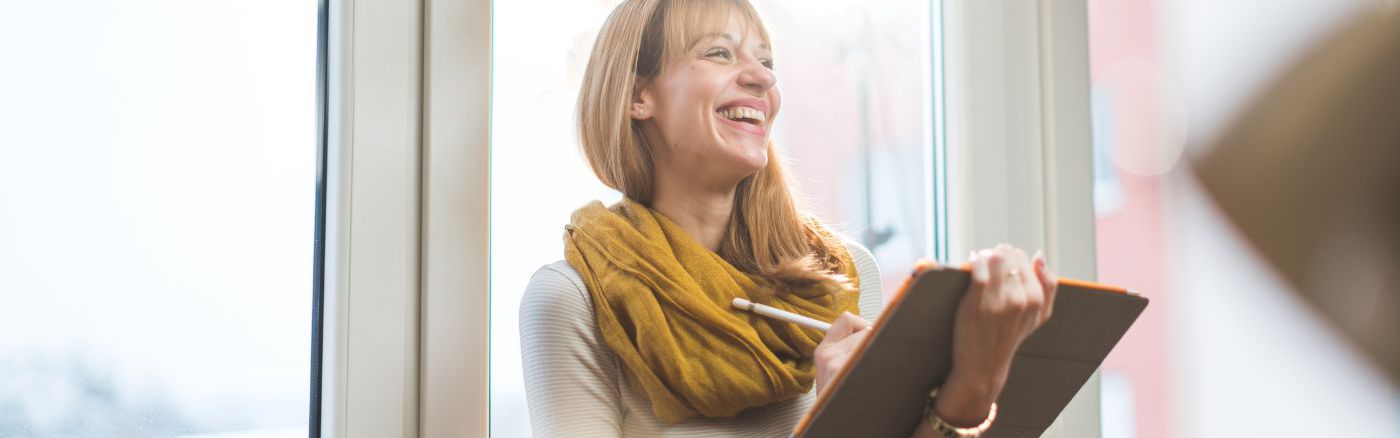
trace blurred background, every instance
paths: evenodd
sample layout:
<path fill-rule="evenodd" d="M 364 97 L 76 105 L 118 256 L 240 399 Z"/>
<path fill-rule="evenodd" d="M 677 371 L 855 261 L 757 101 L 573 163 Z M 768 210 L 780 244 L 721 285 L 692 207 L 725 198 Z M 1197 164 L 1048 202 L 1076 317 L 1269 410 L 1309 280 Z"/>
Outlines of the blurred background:
<path fill-rule="evenodd" d="M 306 437 L 310 387 L 311 291 L 316 170 L 316 61 L 317 7 L 316 2 L 139 0 L 116 2 L 83 0 L 71 2 L 0 1 L 0 437 L 167 437 L 171 436 Z"/>
<path fill-rule="evenodd" d="M 1133 287 L 1154 301 L 1105 362 L 1103 388 L 1104 437 L 1247 436 L 1307 436 L 1310 428 L 1339 436 L 1400 437 L 1400 392 L 1335 330 L 1303 303 L 1228 223 L 1188 171 L 1189 159 L 1201 156 L 1244 106 L 1309 49 L 1352 15 L 1379 6 L 1375 1 L 1347 0 L 1326 1 L 1088 0 L 1096 180 L 1095 193 L 1099 280 Z"/>

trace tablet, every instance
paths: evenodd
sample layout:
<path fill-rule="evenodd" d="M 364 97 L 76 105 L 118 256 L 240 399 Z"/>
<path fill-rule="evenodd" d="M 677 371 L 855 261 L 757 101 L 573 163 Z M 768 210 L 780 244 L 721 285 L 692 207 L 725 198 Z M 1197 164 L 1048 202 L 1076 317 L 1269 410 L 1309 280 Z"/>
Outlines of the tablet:
<path fill-rule="evenodd" d="M 908 437 L 920 423 L 929 389 L 944 382 L 951 365 L 954 314 L 971 280 L 968 270 L 943 267 L 933 267 L 916 271 L 891 301 L 860 347 L 793 431 L 795 437 L 813 438 L 836 437 Z M 1013 360 L 1007 380 L 998 399 L 998 416 L 984 437 L 1038 437 L 1055 420 L 1145 308 L 1149 300 L 1126 289 L 1082 281 L 1060 279 L 1052 316 L 1024 341 Z"/>

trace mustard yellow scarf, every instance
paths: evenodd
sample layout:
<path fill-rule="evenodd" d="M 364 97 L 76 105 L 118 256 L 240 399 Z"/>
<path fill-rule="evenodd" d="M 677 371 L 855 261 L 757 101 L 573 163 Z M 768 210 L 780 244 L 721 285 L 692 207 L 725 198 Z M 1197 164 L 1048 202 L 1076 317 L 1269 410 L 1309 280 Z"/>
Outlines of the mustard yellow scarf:
<path fill-rule="evenodd" d="M 608 209 L 596 200 L 573 213 L 565 238 L 567 262 L 579 272 L 594 302 L 596 320 L 606 345 L 616 353 L 628 375 L 650 398 L 655 416 L 670 424 L 698 414 L 710 417 L 730 417 L 745 409 L 793 398 L 810 391 L 816 373 L 811 355 L 825 333 L 744 313 L 731 307 L 732 298 L 739 297 L 829 322 L 844 310 L 857 314 L 858 278 L 855 272 L 845 272 L 856 288 L 834 295 L 817 289 L 776 292 L 772 283 L 758 276 L 742 272 L 702 245 L 663 215 L 635 201 L 626 199 Z M 839 247 L 838 254 L 848 270 L 855 271 L 848 252 Z"/>

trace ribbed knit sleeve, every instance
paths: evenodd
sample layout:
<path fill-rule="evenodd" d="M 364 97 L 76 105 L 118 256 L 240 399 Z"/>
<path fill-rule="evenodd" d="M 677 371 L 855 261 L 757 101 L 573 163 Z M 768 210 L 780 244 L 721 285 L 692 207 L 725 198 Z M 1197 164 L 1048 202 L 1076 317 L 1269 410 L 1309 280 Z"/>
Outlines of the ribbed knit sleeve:
<path fill-rule="evenodd" d="M 540 268 L 533 276 L 520 304 L 520 337 L 527 402 L 534 436 L 543 437 L 568 436 L 621 436 L 620 423 L 622 416 L 619 393 L 619 367 L 613 354 L 604 344 L 594 321 L 591 300 L 577 274 L 563 261 Z M 568 269 L 568 275 L 560 269 Z"/>
<path fill-rule="evenodd" d="M 861 289 L 858 303 L 860 310 L 860 316 L 867 321 L 873 323 L 883 310 L 883 296 L 880 272 L 874 257 L 866 248 L 848 240 L 846 244 L 856 265 L 857 273 L 860 278 Z"/>

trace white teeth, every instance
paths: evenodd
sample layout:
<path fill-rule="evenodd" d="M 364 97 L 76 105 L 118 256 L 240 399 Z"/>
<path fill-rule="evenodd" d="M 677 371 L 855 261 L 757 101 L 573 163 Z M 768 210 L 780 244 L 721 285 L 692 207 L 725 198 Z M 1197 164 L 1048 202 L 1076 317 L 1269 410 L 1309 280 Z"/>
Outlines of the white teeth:
<path fill-rule="evenodd" d="M 733 120 L 739 120 L 748 119 L 757 121 L 759 123 L 764 123 L 766 120 L 766 115 L 762 112 L 752 108 L 746 107 L 733 107 L 720 110 L 718 112 L 722 117 Z"/>

